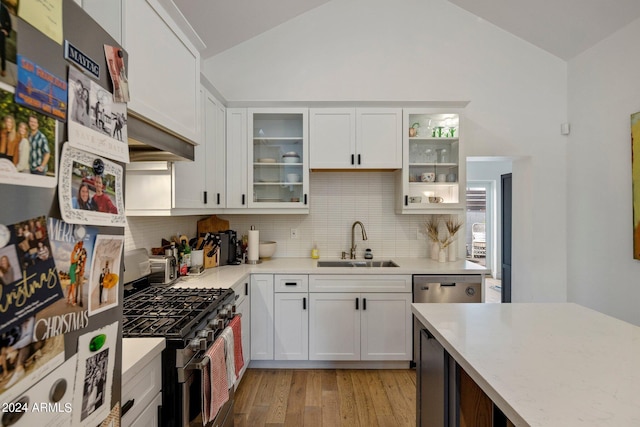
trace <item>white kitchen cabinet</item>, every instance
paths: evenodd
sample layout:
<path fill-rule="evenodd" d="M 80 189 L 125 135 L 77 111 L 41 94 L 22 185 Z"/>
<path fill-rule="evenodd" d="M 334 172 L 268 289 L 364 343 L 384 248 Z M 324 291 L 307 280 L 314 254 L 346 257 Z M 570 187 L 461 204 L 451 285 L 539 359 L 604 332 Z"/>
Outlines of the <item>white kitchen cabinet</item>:
<path fill-rule="evenodd" d="M 274 276 L 271 274 L 255 274 L 251 276 L 250 286 L 251 326 L 251 360 L 273 360 L 274 356 Z"/>
<path fill-rule="evenodd" d="M 309 327 L 308 293 L 300 293 L 284 292 L 275 294 L 274 325 L 274 336 L 275 360 L 308 360 L 309 352 L 309 343 L 308 339 Z"/>
<path fill-rule="evenodd" d="M 134 421 L 129 425 L 123 416 L 122 423 L 122 427 L 156 427 L 160 425 L 159 412 L 158 408 L 162 406 L 162 396 L 159 392 L 152 401 Z"/>
<path fill-rule="evenodd" d="M 360 360 L 360 313 L 355 307 L 356 302 L 359 297 L 359 293 L 310 293 L 309 344 L 309 360 L 343 360 L 355 361 Z"/>
<path fill-rule="evenodd" d="M 274 279 L 275 302 L 274 315 L 274 344 L 275 360 L 308 360 L 308 350 L 309 346 L 308 335 L 309 330 L 308 291 L 308 275 L 289 275 L 275 274 Z"/>
<path fill-rule="evenodd" d="M 243 209 L 248 207 L 247 190 L 248 192 L 248 176 L 247 169 L 248 159 L 247 126 L 247 112 L 246 108 L 228 108 L 226 112 L 226 208 L 239 208 Z"/>
<path fill-rule="evenodd" d="M 309 360 L 364 360 L 395 361 L 412 360 L 412 316 L 410 310 L 412 297 L 411 275 L 309 275 L 310 300 L 309 341 Z"/>
<path fill-rule="evenodd" d="M 411 294 L 387 293 L 310 293 L 310 324 L 309 336 L 310 360 L 412 360 L 411 326 Z"/>
<path fill-rule="evenodd" d="M 403 117 L 404 126 L 403 135 L 403 166 L 401 171 L 396 172 L 396 213 L 461 213 L 465 208 L 466 170 L 466 158 L 462 141 L 463 132 L 459 110 L 405 109 Z"/>
<path fill-rule="evenodd" d="M 201 144 L 195 147 L 194 162 L 180 161 L 174 163 L 175 195 L 175 208 L 224 208 L 226 191 L 225 186 L 225 106 L 203 87 L 201 93 L 203 117 Z"/>
<path fill-rule="evenodd" d="M 261 108 L 247 110 L 248 158 L 247 170 L 250 196 L 248 202 L 250 208 L 293 209 L 308 209 L 309 176 L 308 121 L 308 108 Z"/>
<path fill-rule="evenodd" d="M 131 112 L 150 120 L 196 143 L 200 143 L 200 53 L 188 37 L 173 20 L 158 0 L 139 0 L 135 1 L 122 1 L 122 44 L 129 54 L 128 67 L 128 74 L 131 96 L 128 108 Z"/>
<path fill-rule="evenodd" d="M 394 108 L 315 108 L 309 110 L 310 120 L 310 169 L 350 169 L 354 168 L 373 169 L 398 169 L 402 167 L 402 109 Z"/>
<path fill-rule="evenodd" d="M 362 300 L 361 323 L 361 360 L 412 360 L 412 315 L 411 310 L 412 294 L 404 293 L 361 293 Z"/>

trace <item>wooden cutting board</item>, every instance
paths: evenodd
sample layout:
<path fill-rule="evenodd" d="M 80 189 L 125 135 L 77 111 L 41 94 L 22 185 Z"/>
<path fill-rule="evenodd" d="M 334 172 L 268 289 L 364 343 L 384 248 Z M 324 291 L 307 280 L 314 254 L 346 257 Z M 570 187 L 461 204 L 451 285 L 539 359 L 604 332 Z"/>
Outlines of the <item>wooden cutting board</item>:
<path fill-rule="evenodd" d="M 229 221 L 218 218 L 215 214 L 209 217 L 198 221 L 197 224 L 198 241 L 197 246 L 198 248 L 202 240 L 202 236 L 208 232 L 215 233 L 229 229 Z M 210 251 L 211 247 L 210 245 L 204 247 L 204 256 L 203 260 L 205 269 L 219 266 L 220 248 L 218 248 L 212 256 L 207 256 Z"/>

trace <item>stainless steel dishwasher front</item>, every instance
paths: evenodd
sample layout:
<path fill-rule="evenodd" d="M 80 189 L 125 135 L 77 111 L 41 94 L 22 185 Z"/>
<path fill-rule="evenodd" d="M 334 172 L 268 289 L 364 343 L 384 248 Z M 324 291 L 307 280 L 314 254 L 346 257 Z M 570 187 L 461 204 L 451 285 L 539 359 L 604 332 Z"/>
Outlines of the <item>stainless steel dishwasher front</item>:
<path fill-rule="evenodd" d="M 482 302 L 481 296 L 482 276 L 475 274 L 469 275 L 413 275 L 413 303 L 478 303 Z M 414 351 L 414 363 L 418 362 L 419 352 L 420 332 L 421 326 L 414 315 L 413 335 Z"/>
<path fill-rule="evenodd" d="M 481 302 L 481 293 L 482 277 L 479 275 L 413 275 L 413 303 L 452 303 Z"/>

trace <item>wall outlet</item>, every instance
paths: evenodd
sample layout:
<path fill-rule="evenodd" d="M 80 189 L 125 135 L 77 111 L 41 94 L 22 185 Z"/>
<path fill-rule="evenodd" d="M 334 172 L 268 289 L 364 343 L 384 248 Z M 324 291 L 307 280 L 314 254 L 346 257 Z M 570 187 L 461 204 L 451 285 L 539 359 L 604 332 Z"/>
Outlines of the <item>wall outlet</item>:
<path fill-rule="evenodd" d="M 298 230 L 295 228 L 291 228 L 290 231 L 290 238 L 293 239 L 298 239 Z"/>

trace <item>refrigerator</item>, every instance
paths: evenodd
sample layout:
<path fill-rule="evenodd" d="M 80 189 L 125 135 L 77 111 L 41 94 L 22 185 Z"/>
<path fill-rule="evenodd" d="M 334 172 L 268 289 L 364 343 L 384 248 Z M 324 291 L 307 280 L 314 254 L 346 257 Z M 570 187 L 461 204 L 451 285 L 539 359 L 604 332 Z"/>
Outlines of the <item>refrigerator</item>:
<path fill-rule="evenodd" d="M 0 426 L 120 426 L 122 283 L 125 216 L 123 203 L 124 165 L 128 160 L 126 152 L 126 104 L 120 94 L 126 84 L 126 52 L 72 0 L 52 1 L 3 0 L 0 20 L 8 10 L 11 26 L 3 40 L 6 64 L 0 78 L 0 111 L 2 123 L 0 143 L 0 382 Z M 19 160 L 28 160 L 27 170 L 18 171 Z M 47 139 L 44 143 L 37 131 Z"/>

